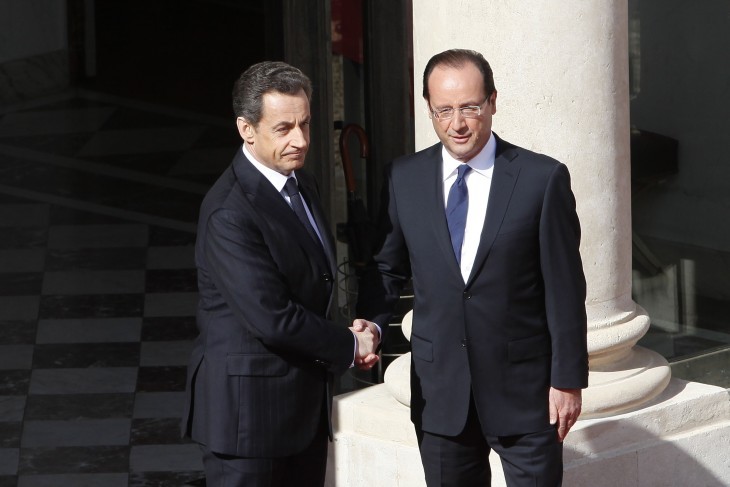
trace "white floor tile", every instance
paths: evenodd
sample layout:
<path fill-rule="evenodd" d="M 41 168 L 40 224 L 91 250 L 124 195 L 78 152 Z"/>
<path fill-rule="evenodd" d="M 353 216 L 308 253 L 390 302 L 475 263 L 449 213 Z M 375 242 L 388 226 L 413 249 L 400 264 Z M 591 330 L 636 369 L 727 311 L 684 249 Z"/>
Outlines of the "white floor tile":
<path fill-rule="evenodd" d="M 192 351 L 193 345 L 193 341 L 155 341 L 153 342 L 143 342 L 141 345 L 140 366 L 187 366 Z"/>
<path fill-rule="evenodd" d="M 74 394 L 97 393 L 128 393 L 135 392 L 138 368 L 134 367 L 116 367 L 112 368 L 66 369 L 36 369 L 32 371 L 29 394 Z"/>
<path fill-rule="evenodd" d="M 130 457 L 130 471 L 135 472 L 158 471 L 198 471 L 203 470 L 202 460 L 200 447 L 196 444 L 185 444 L 181 445 L 156 445 L 132 446 Z"/>
<path fill-rule="evenodd" d="M 25 448 L 42 447 L 72 446 L 128 445 L 130 438 L 131 419 L 100 419 L 98 420 L 51 421 L 25 421 L 23 425 L 23 432 L 21 440 L 21 447 Z"/>
<path fill-rule="evenodd" d="M 145 270 L 120 270 L 116 271 L 106 270 L 80 270 L 78 271 L 50 271 L 43 274 L 42 295 L 115 294 L 142 293 L 145 289 Z"/>
<path fill-rule="evenodd" d="M 140 392 L 135 395 L 135 400 L 133 418 L 177 418 L 182 416 L 184 401 L 184 392 Z"/>
<path fill-rule="evenodd" d="M 33 355 L 34 345 L 29 344 L 27 345 L 0 345 L 0 370 L 22 370 L 31 368 Z"/>

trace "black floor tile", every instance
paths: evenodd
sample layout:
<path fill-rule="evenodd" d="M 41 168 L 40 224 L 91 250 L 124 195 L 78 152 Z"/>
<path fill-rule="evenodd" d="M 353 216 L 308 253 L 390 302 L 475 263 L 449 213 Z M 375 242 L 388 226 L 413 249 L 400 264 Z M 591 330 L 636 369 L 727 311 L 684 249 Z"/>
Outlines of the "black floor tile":
<path fill-rule="evenodd" d="M 29 389 L 31 370 L 0 370 L 0 396 L 8 395 L 9 396 L 26 395 Z"/>
<path fill-rule="evenodd" d="M 154 270 L 147 270 L 146 275 L 146 287 L 145 291 L 149 293 L 157 293 L 161 292 L 165 293 L 176 292 L 197 292 L 197 273 L 196 269 L 156 269 Z"/>
<path fill-rule="evenodd" d="M 36 345 L 33 357 L 33 367 L 45 369 L 52 368 L 78 368 L 101 367 L 135 367 L 139 365 L 140 355 L 140 342 L 130 343 L 46 344 Z"/>
<path fill-rule="evenodd" d="M 132 417 L 134 404 L 134 393 L 110 393 L 108 394 L 84 394 L 62 395 L 39 395 L 31 394 L 27 398 L 24 420 L 70 420 L 91 419 L 128 418 Z"/>
<path fill-rule="evenodd" d="M 0 344 L 8 345 L 23 344 L 33 344 L 35 341 L 37 330 L 37 321 L 11 320 L 0 320 Z"/>
<path fill-rule="evenodd" d="M 0 249 L 20 249 L 46 247 L 48 236 L 48 229 L 44 227 L 15 227 L 13 228 L 6 228 L 0 229 Z"/>
<path fill-rule="evenodd" d="M 181 444 L 190 443 L 189 439 L 182 438 L 180 432 L 180 418 L 144 418 L 142 419 L 134 419 L 132 423 L 131 439 L 130 444 L 134 446 L 146 445 Z"/>
<path fill-rule="evenodd" d="M 60 318 L 82 318 L 93 317 L 100 318 L 123 317 L 134 317 L 141 316 L 143 312 L 144 294 L 116 294 L 114 295 L 95 295 L 61 296 L 57 295 L 41 296 L 40 309 L 40 315 L 41 319 Z"/>
<path fill-rule="evenodd" d="M 126 446 L 94 446 L 90 447 L 60 447 L 22 448 L 20 454 L 18 474 L 52 474 L 75 473 L 126 473 L 129 469 L 129 458 L 130 448 Z"/>
<path fill-rule="evenodd" d="M 187 368 L 184 366 L 177 366 L 175 367 L 170 366 L 166 367 L 140 367 L 138 372 L 137 389 L 138 392 L 172 392 L 185 390 L 185 384 Z"/>
<path fill-rule="evenodd" d="M 43 273 L 0 273 L 0 296 L 12 296 L 37 295 L 41 293 Z"/>
<path fill-rule="evenodd" d="M 119 270 L 144 269 L 146 265 L 147 249 L 133 247 L 129 248 L 89 249 L 74 250 L 70 249 L 49 249 L 46 259 L 46 270 L 51 271 L 86 269 L 93 270 Z"/>
<path fill-rule="evenodd" d="M 150 246 L 176 246 L 195 245 L 196 234 L 194 233 L 175 230 L 157 226 L 150 226 L 149 243 Z"/>
<path fill-rule="evenodd" d="M 122 195 L 112 195 L 115 197 L 103 199 L 104 204 L 140 213 L 158 216 L 185 222 L 193 223 L 197 222 L 200 204 L 204 195 L 168 188 L 161 188 L 149 185 L 130 188 L 129 192 Z"/>
<path fill-rule="evenodd" d="M 17 476 L 11 476 L 4 475 L 0 476 L 0 487 L 17 487 Z"/>
<path fill-rule="evenodd" d="M 146 472 L 142 473 L 130 473 L 129 487 L 206 487 L 205 479 L 202 476 L 201 472 Z"/>
<path fill-rule="evenodd" d="M 198 336 L 198 331 L 195 317 L 190 316 L 188 317 L 164 317 L 144 318 L 141 333 L 141 337 L 142 341 L 172 341 L 191 340 Z"/>
<path fill-rule="evenodd" d="M 0 421 L 0 448 L 18 448 L 20 445 L 20 440 L 22 429 L 22 422 L 12 422 Z"/>

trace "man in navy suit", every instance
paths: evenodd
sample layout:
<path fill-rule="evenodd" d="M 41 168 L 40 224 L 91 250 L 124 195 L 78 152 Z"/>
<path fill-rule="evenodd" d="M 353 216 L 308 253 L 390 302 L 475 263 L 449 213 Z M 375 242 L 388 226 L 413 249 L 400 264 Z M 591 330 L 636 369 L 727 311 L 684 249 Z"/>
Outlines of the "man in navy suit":
<path fill-rule="evenodd" d="M 451 50 L 435 55 L 426 66 L 423 79 L 423 94 L 439 143 L 417 153 L 397 159 L 388 167 L 383 190 L 381 237 L 371 268 L 361 277 L 358 315 L 385 326 L 403 285 L 412 278 L 415 297 L 412 322 L 411 409 L 428 486 L 486 486 L 492 479 L 487 457 L 492 449 L 501 457 L 508 486 L 556 486 L 562 483 L 562 442 L 581 411 L 581 389 L 587 387 L 588 365 L 585 301 L 586 285 L 579 252 L 580 230 L 567 166 L 549 157 L 520 148 L 497 137 L 491 130 L 497 95 L 490 66 L 481 54 L 466 50 Z"/>
<path fill-rule="evenodd" d="M 238 131 L 244 141 L 230 165 L 206 195 L 201 207 L 195 253 L 199 292 L 197 323 L 200 333 L 195 342 L 188 370 L 186 407 L 182 424 L 183 432 L 201 445 L 208 487 L 289 487 L 293 485 L 319 487 L 324 483 L 328 431 L 331 439 L 330 409 L 332 377 L 354 365 L 369 369 L 377 360 L 378 332 L 373 324 L 358 319 L 350 329 L 327 319 L 332 308 L 335 268 L 334 242 L 320 204 L 315 180 L 302 169 L 309 144 L 311 82 L 300 70 L 281 62 L 263 62 L 248 68 L 234 85 L 233 104 Z"/>

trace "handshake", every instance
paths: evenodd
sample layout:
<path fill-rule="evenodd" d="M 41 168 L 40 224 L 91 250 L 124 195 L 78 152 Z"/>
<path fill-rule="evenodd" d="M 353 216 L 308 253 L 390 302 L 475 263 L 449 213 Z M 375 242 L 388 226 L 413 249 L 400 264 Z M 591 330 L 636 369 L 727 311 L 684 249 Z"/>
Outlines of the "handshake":
<path fill-rule="evenodd" d="M 357 341 L 357 345 L 354 364 L 361 370 L 369 370 L 378 362 L 379 358 L 376 352 L 380 342 L 380 333 L 378 328 L 375 323 L 362 319 L 355 319 L 350 329 L 353 333 Z"/>

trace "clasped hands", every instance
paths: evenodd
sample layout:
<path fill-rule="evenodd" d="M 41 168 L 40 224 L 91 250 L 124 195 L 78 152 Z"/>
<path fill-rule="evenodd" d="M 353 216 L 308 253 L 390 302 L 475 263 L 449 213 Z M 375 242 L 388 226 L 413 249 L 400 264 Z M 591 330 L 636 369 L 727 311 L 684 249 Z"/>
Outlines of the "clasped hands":
<path fill-rule="evenodd" d="M 378 362 L 379 358 L 376 352 L 380 342 L 380 336 L 379 331 L 375 323 L 362 319 L 355 319 L 350 329 L 356 337 L 357 343 L 357 348 L 355 356 L 355 366 L 362 370 L 369 370 Z"/>

